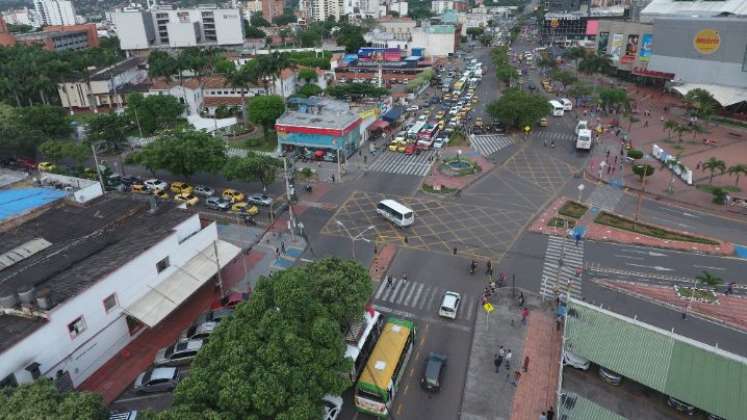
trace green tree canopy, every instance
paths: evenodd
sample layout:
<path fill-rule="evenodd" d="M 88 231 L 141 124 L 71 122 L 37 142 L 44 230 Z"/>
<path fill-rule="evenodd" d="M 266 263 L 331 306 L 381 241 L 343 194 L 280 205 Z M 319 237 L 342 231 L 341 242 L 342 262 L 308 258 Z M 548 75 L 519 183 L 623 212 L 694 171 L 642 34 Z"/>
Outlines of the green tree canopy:
<path fill-rule="evenodd" d="M 344 45 L 347 53 L 355 53 L 362 47 L 366 45 L 366 43 L 363 37 L 363 31 L 362 27 L 348 24 L 344 24 L 336 33 L 335 36 L 336 42 L 340 45 Z"/>
<path fill-rule="evenodd" d="M 342 84 L 336 84 L 327 88 L 327 94 L 336 98 L 341 99 L 348 97 L 352 98 L 371 97 L 380 97 L 388 94 L 389 90 L 385 88 L 380 88 L 368 83 L 361 83 L 357 84 L 351 83 L 346 83 Z"/>
<path fill-rule="evenodd" d="M 176 387 L 174 408 L 160 415 L 161 419 L 188 419 L 199 418 L 305 420 L 317 420 L 321 412 L 321 398 L 327 394 L 339 395 L 352 385 L 348 374 L 353 364 L 345 356 L 344 334 L 349 324 L 360 317 L 372 289 L 367 270 L 354 261 L 327 258 L 316 262 L 274 273 L 271 278 L 260 278 L 250 301 L 239 305 L 233 317 L 223 321 L 194 361 L 190 374 Z"/>
<path fill-rule="evenodd" d="M 598 91 L 598 99 L 601 106 L 609 110 L 614 109 L 618 111 L 628 111 L 630 108 L 630 98 L 629 98 L 626 90 L 622 88 L 600 88 Z"/>
<path fill-rule="evenodd" d="M 71 136 L 73 129 L 66 110 L 62 107 L 42 104 L 19 109 L 18 112 L 20 122 L 27 127 L 32 127 L 40 131 L 44 135 L 51 138 L 65 138 Z"/>
<path fill-rule="evenodd" d="M 303 86 L 297 91 L 297 95 L 299 95 L 304 97 L 308 97 L 320 95 L 324 91 L 320 87 L 314 84 L 309 83 Z"/>
<path fill-rule="evenodd" d="M 469 27 L 471 28 L 467 28 L 466 33 L 471 39 L 474 39 L 484 33 L 484 29 L 481 27 Z"/>
<path fill-rule="evenodd" d="M 103 405 L 102 398 L 96 394 L 85 392 L 78 392 L 60 393 L 49 379 L 43 378 L 34 382 L 13 388 L 4 388 L 0 394 L 0 419 L 40 419 L 77 420 L 106 420 L 109 415 L 108 410 Z"/>
<path fill-rule="evenodd" d="M 270 22 L 269 22 L 263 17 L 262 12 L 253 12 L 250 18 L 250 24 L 255 27 L 267 27 L 271 26 Z"/>
<path fill-rule="evenodd" d="M 86 140 L 91 143 L 102 141 L 106 141 L 116 146 L 123 144 L 127 138 L 127 134 L 130 129 L 130 122 L 124 115 L 120 115 L 113 113 L 100 113 L 86 123 Z"/>
<path fill-rule="evenodd" d="M 556 80 L 562 84 L 564 88 L 567 86 L 572 84 L 577 81 L 576 76 L 572 73 L 566 70 L 555 69 L 551 71 L 550 76 L 552 79 Z"/>
<path fill-rule="evenodd" d="M 244 31 L 246 38 L 263 38 L 267 37 L 267 35 L 264 31 L 259 28 L 255 26 L 252 26 L 249 25 L 245 26 Z"/>
<path fill-rule="evenodd" d="M 130 121 L 134 121 L 139 124 L 144 136 L 149 136 L 160 130 L 174 128 L 177 124 L 185 108 L 180 102 L 177 97 L 170 95 L 150 95 L 146 97 L 139 93 L 133 93 L 128 96 L 128 106 L 126 112 L 126 118 Z"/>
<path fill-rule="evenodd" d="M 272 19 L 273 23 L 279 26 L 283 26 L 297 21 L 297 16 L 293 15 L 292 11 L 284 11 L 284 14 L 280 16 L 278 16 Z M 285 13 L 286 12 L 291 12 L 289 13 Z"/>
<path fill-rule="evenodd" d="M 222 169 L 226 161 L 225 146 L 222 140 L 200 131 L 180 131 L 162 136 L 146 146 L 133 157 L 134 161 L 144 166 L 152 171 L 160 169 L 166 170 L 175 175 L 189 177 L 198 172 L 216 173 Z"/>
<path fill-rule="evenodd" d="M 230 180 L 238 180 L 246 182 L 259 182 L 265 187 L 274 181 L 278 168 L 282 166 L 281 161 L 270 156 L 253 152 L 248 152 L 246 157 L 230 157 L 223 169 L 223 173 L 226 178 Z"/>
<path fill-rule="evenodd" d="M 34 127 L 26 126 L 19 115 L 21 109 L 0 103 L 0 153 L 7 155 L 29 157 L 33 157 L 36 151 L 37 146 L 49 138 L 40 130 Z"/>
<path fill-rule="evenodd" d="M 53 162 L 58 162 L 62 160 L 65 156 L 65 144 L 61 141 L 53 140 L 49 140 L 39 145 L 38 151 L 39 151 L 45 160 Z"/>
<path fill-rule="evenodd" d="M 533 126 L 543 117 L 549 115 L 551 111 L 551 107 L 547 101 L 543 96 L 527 93 L 518 89 L 509 89 L 497 100 L 488 105 L 487 109 L 487 113 L 508 127 L 519 128 L 529 125 Z"/>
<path fill-rule="evenodd" d="M 707 161 L 703 163 L 702 167 L 710 172 L 709 183 L 711 185 L 713 178 L 716 171 L 719 171 L 722 176 L 727 169 L 725 161 L 719 159 L 715 157 L 710 157 Z"/>
<path fill-rule="evenodd" d="M 303 68 L 298 71 L 298 78 L 302 80 L 306 83 L 307 83 L 318 80 L 318 76 L 315 70 L 311 68 Z"/>
<path fill-rule="evenodd" d="M 257 124 L 263 127 L 265 138 L 274 126 L 276 120 L 282 115 L 285 110 L 285 106 L 281 97 L 274 95 L 267 95 L 265 96 L 255 96 L 249 99 L 248 103 L 249 105 L 249 119 L 252 123 Z"/>
<path fill-rule="evenodd" d="M 699 118 L 707 119 L 714 113 L 716 109 L 720 108 L 720 104 L 716 101 L 710 92 L 700 88 L 696 88 L 688 92 L 685 96 L 685 100 L 690 106 Z"/>

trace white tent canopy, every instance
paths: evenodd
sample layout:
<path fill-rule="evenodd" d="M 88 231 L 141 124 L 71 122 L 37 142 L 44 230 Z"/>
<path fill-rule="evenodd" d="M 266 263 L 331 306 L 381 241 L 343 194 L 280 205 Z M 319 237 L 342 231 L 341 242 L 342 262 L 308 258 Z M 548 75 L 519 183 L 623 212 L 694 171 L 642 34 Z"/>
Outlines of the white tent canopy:
<path fill-rule="evenodd" d="M 213 132 L 219 129 L 230 127 L 237 124 L 237 118 L 233 117 L 220 119 L 206 118 L 201 117 L 198 115 L 191 115 L 187 117 L 188 122 L 197 130 L 205 130 L 209 132 Z"/>
<path fill-rule="evenodd" d="M 215 249 L 217 246 L 218 258 L 221 269 L 234 259 L 242 250 L 238 247 L 225 241 L 218 240 L 215 247 L 212 243 L 181 267 L 177 267 L 177 270 L 148 292 L 142 297 L 126 308 L 125 312 L 152 328 L 164 319 L 218 272 L 218 266 L 216 259 Z"/>
<path fill-rule="evenodd" d="M 677 86 L 673 86 L 673 89 L 684 95 L 695 89 L 702 89 L 708 91 L 720 105 L 726 107 L 740 102 L 747 101 L 747 89 L 720 85 L 708 84 L 685 83 Z"/>

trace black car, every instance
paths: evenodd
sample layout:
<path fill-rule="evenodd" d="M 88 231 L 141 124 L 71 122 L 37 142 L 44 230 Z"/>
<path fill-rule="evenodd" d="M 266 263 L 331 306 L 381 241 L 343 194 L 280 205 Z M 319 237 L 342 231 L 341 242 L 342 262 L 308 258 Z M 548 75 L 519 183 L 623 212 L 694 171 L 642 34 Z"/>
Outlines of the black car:
<path fill-rule="evenodd" d="M 126 186 L 129 187 L 134 184 L 143 184 L 143 180 L 141 178 L 134 176 L 122 176 L 120 179 L 121 183 Z"/>
<path fill-rule="evenodd" d="M 422 377 L 421 378 L 420 382 L 423 389 L 429 392 L 437 392 L 440 390 L 443 373 L 447 363 L 447 356 L 439 353 L 431 352 L 426 359 Z"/>

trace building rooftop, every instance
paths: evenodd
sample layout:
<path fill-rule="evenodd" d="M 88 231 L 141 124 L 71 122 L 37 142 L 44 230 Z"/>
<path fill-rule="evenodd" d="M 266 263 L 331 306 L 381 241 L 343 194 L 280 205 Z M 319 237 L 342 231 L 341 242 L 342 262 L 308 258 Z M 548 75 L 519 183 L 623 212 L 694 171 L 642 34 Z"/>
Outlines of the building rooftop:
<path fill-rule="evenodd" d="M 144 61 L 142 57 L 134 56 L 108 67 L 95 71 L 91 76 L 91 81 L 99 81 L 108 80 L 117 75 L 124 73 L 124 72 L 142 65 Z"/>
<path fill-rule="evenodd" d="M 87 30 L 81 29 L 80 30 L 64 31 L 48 31 L 28 33 L 22 33 L 14 34 L 17 39 L 22 40 L 42 40 L 48 38 L 52 38 L 60 36 L 64 36 L 80 34 L 87 34 Z"/>
<path fill-rule="evenodd" d="M 67 204 L 47 211 L 7 232 L 0 233 L 0 262 L 4 263 L 0 271 L 0 299 L 33 289 L 47 293 L 50 308 L 76 295 L 100 279 L 128 262 L 141 253 L 171 234 L 176 226 L 193 215 L 190 211 L 175 208 L 175 203 L 161 203 L 155 212 L 149 212 L 149 203 L 133 198 L 111 194 L 83 207 Z M 7 338 L 0 336 L 0 343 Z M 8 306 L 8 302 L 0 302 Z"/>
<path fill-rule="evenodd" d="M 692 1 L 670 0 L 652 0 L 641 12 L 641 17 L 655 18 L 660 17 L 714 17 L 723 14 L 729 14 L 737 16 L 747 16 L 747 0 L 728 0 L 718 1 L 698 0 Z"/>
<path fill-rule="evenodd" d="M 64 191 L 48 188 L 18 188 L 14 189 L 9 189 L 0 191 L 0 223 L 7 220 L 24 214 L 63 198 L 67 195 Z M 4 246 L 0 243 L 0 247 Z"/>
<path fill-rule="evenodd" d="M 0 315 L 0 354 L 25 337 L 30 334 L 38 328 L 44 325 L 47 321 L 42 318 L 32 317 L 26 317 L 10 315 Z"/>
<path fill-rule="evenodd" d="M 332 112 L 323 110 L 319 113 L 307 113 L 295 111 L 286 111 L 275 123 L 279 125 L 302 127 L 324 129 L 342 130 L 348 127 L 359 119 L 357 115 L 351 112 Z"/>

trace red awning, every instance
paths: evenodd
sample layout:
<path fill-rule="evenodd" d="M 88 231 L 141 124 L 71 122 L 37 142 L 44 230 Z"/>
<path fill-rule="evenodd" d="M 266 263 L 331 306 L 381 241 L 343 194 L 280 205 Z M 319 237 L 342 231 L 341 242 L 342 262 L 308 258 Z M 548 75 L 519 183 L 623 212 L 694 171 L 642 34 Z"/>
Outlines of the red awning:
<path fill-rule="evenodd" d="M 369 126 L 369 130 L 375 130 L 388 128 L 390 124 L 386 121 L 382 120 L 377 120 Z"/>

